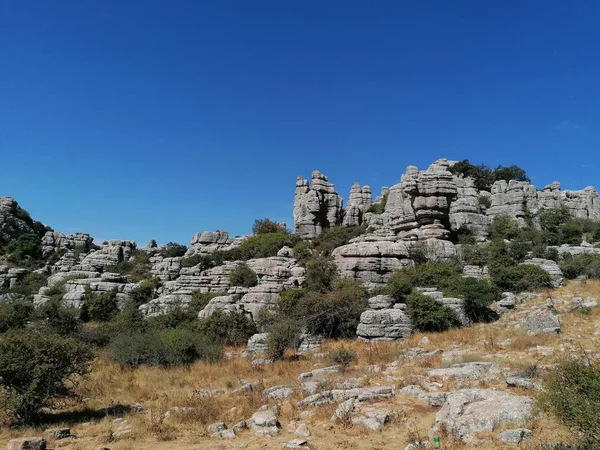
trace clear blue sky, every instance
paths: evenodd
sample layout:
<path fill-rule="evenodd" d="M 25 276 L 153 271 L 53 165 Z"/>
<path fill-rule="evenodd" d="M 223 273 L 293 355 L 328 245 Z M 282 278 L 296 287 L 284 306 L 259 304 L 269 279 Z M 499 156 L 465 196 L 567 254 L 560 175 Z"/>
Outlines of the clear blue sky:
<path fill-rule="evenodd" d="M 14 196 L 36 218 L 63 232 L 86 231 L 98 238 L 130 238 L 143 244 L 150 238 L 187 243 L 194 232 L 220 228 L 235 234 L 248 233 L 255 218 L 269 217 L 291 223 L 295 177 L 318 169 L 327 175 L 345 198 L 353 181 L 371 185 L 374 191 L 397 182 L 409 163 L 423 168 L 439 157 L 524 167 L 539 188 L 558 178 L 567 189 L 600 184 L 600 3 L 596 1 L 360 1 L 344 0 L 264 1 L 4 0 L 0 2 L 0 195 Z"/>

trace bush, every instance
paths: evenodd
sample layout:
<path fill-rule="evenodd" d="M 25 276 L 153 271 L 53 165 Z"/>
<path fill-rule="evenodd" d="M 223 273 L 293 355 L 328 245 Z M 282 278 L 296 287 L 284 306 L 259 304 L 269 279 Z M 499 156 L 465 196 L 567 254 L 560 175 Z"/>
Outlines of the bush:
<path fill-rule="evenodd" d="M 199 271 L 204 271 L 209 269 L 215 266 L 215 258 L 211 255 L 206 255 L 196 254 L 189 257 L 186 257 L 181 260 L 181 267 L 190 267 L 199 266 Z"/>
<path fill-rule="evenodd" d="M 348 244 L 350 240 L 366 233 L 366 228 L 362 226 L 358 227 L 333 227 L 324 229 L 319 236 L 316 237 L 312 242 L 313 247 L 317 254 L 321 254 L 327 256 L 329 256 L 335 248 Z"/>
<path fill-rule="evenodd" d="M 35 310 L 34 317 L 40 327 L 50 333 L 66 336 L 74 336 L 78 335 L 81 329 L 81 322 L 79 318 L 79 311 L 74 308 L 64 306 L 60 299 L 53 298 L 41 305 Z"/>
<path fill-rule="evenodd" d="M 275 359 L 282 359 L 284 356 L 286 348 L 297 348 L 299 344 L 300 328 L 298 323 L 291 320 L 284 320 L 273 324 L 268 330 L 267 347 L 267 352 L 269 357 Z"/>
<path fill-rule="evenodd" d="M 252 233 L 255 235 L 275 233 L 288 233 L 284 226 L 269 219 L 265 218 L 266 219 L 256 219 L 253 225 L 252 229 Z"/>
<path fill-rule="evenodd" d="M 34 310 L 32 303 L 28 301 L 18 300 L 6 301 L 0 302 L 0 333 L 4 333 L 9 330 L 21 329 L 25 327 L 31 318 Z"/>
<path fill-rule="evenodd" d="M 501 299 L 501 291 L 494 285 L 488 281 L 468 277 L 458 279 L 450 294 L 464 299 L 464 311 L 466 316 L 473 322 L 488 322 L 496 320 L 500 317 L 497 314 L 488 307 L 493 303 Z"/>
<path fill-rule="evenodd" d="M 543 409 L 556 417 L 560 423 L 569 428 L 574 434 L 578 442 L 577 449 L 583 450 L 600 448 L 600 366 L 585 359 L 577 358 L 571 358 L 563 361 L 551 371 L 545 385 L 545 391 L 540 398 L 540 403 Z"/>
<path fill-rule="evenodd" d="M 107 322 L 113 319 L 119 312 L 119 305 L 116 291 L 101 293 L 93 293 L 88 289 L 85 294 L 85 299 L 81 309 L 81 319 L 85 322 L 90 321 Z"/>
<path fill-rule="evenodd" d="M 79 377 L 87 374 L 93 355 L 86 346 L 71 339 L 59 336 L 34 332 L 14 332 L 0 336 L 0 376 L 3 385 L 2 404 L 10 413 L 15 422 L 25 424 L 32 423 L 39 419 L 41 408 L 55 406 L 58 401 L 76 396 L 73 390 Z"/>
<path fill-rule="evenodd" d="M 549 274 L 538 266 L 525 264 L 514 266 L 502 266 L 493 268 L 490 272 L 493 282 L 501 289 L 505 291 L 516 292 L 532 291 L 538 289 L 551 287 L 551 279 Z"/>
<path fill-rule="evenodd" d="M 7 290 L 5 292 L 20 294 L 31 300 L 35 294 L 39 292 L 40 288 L 46 286 L 48 277 L 34 272 L 25 275 L 22 281 L 14 287 Z"/>
<path fill-rule="evenodd" d="M 508 216 L 501 215 L 499 216 L 495 216 L 493 219 L 489 229 L 489 234 L 491 239 L 505 239 L 510 240 L 515 238 L 519 235 L 520 231 L 518 223 L 516 220 Z"/>
<path fill-rule="evenodd" d="M 337 268 L 332 259 L 329 257 L 319 255 L 313 257 L 306 262 L 306 273 L 304 287 L 309 291 L 319 292 L 323 293 L 329 291 L 332 287 L 336 279 L 339 277 Z"/>
<path fill-rule="evenodd" d="M 445 331 L 451 328 L 460 326 L 461 324 L 454 310 L 430 297 L 419 293 L 414 293 L 407 296 L 406 301 L 407 306 L 406 311 L 411 320 L 413 326 L 416 330 L 424 332 L 440 332 Z"/>
<path fill-rule="evenodd" d="M 524 170 L 515 165 L 507 166 L 497 166 L 494 170 L 482 164 L 478 166 L 472 164 L 466 159 L 457 163 L 448 169 L 454 174 L 460 174 L 466 177 L 472 178 L 477 189 L 489 191 L 494 182 L 502 180 L 509 181 L 513 180 L 530 182 L 530 179 Z"/>
<path fill-rule="evenodd" d="M 159 253 L 164 257 L 179 257 L 184 256 L 187 251 L 187 247 L 185 245 L 179 244 L 175 242 L 170 242 L 160 249 Z"/>
<path fill-rule="evenodd" d="M 197 317 L 200 311 L 202 311 L 208 304 L 212 298 L 223 295 L 223 293 L 203 293 L 199 291 L 194 291 L 191 298 L 188 308 L 189 313 Z"/>
<path fill-rule="evenodd" d="M 452 286 L 453 280 L 457 277 L 461 276 L 462 272 L 461 268 L 457 263 L 445 262 L 443 263 L 427 263 L 418 265 L 411 269 L 407 269 L 408 274 L 411 275 L 413 286 L 418 287 L 435 287 L 441 290 L 444 290 Z"/>
<path fill-rule="evenodd" d="M 222 357 L 222 350 L 219 344 L 189 330 L 183 329 L 163 329 L 137 333 L 126 333 L 118 335 L 112 342 L 110 346 L 110 355 L 112 359 L 123 367 L 136 367 L 143 365 L 166 367 L 172 367 L 189 365 L 198 360 L 203 360 L 209 362 L 216 362 Z"/>
<path fill-rule="evenodd" d="M 40 235 L 32 234 L 23 234 L 18 239 L 11 242 L 6 246 L 6 252 L 10 254 L 9 258 L 12 262 L 19 263 L 23 263 L 29 261 L 38 261 L 42 259 L 42 248 Z"/>
<path fill-rule="evenodd" d="M 258 285 L 258 278 L 255 272 L 245 263 L 242 263 L 237 265 L 231 273 L 229 277 L 230 284 L 231 286 L 252 287 Z"/>
<path fill-rule="evenodd" d="M 138 282 L 152 277 L 150 270 L 151 264 L 149 260 L 151 255 L 147 252 L 142 250 L 134 250 L 129 261 L 124 261 L 112 266 L 107 266 L 104 268 L 104 272 L 112 272 L 127 276 L 131 282 Z"/>
<path fill-rule="evenodd" d="M 196 330 L 202 335 L 206 336 L 208 340 L 222 345 L 233 346 L 245 345 L 250 337 L 259 332 L 253 320 L 242 312 L 228 312 L 217 310 L 212 315 L 201 321 L 197 322 L 192 325 L 192 329 Z"/>
<path fill-rule="evenodd" d="M 372 204 L 367 211 L 367 212 L 377 214 L 381 214 L 386 211 L 385 210 L 386 205 L 389 194 L 389 190 L 383 194 L 383 196 L 380 202 Z"/>
<path fill-rule="evenodd" d="M 348 366 L 348 365 L 357 359 L 357 354 L 349 349 L 342 347 L 334 349 L 329 352 L 329 359 L 332 363 L 340 365 L 344 371 Z"/>
<path fill-rule="evenodd" d="M 478 204 L 488 209 L 491 207 L 491 201 L 490 197 L 486 196 L 479 196 L 478 199 Z"/>
<path fill-rule="evenodd" d="M 411 294 L 413 287 L 413 279 L 409 271 L 405 270 L 401 270 L 399 271 L 395 271 L 390 277 L 387 284 L 386 289 L 387 293 L 393 297 L 397 302 L 403 302 L 407 295 Z"/>
<path fill-rule="evenodd" d="M 574 279 L 580 277 L 580 276 L 588 278 L 600 278 L 600 255 L 589 254 L 585 254 L 573 256 L 566 254 L 559 265 L 564 276 L 569 279 Z"/>
<path fill-rule="evenodd" d="M 144 304 L 150 302 L 154 298 L 154 294 L 156 290 L 160 284 L 159 280 L 154 278 L 145 279 L 140 282 L 137 287 L 132 290 L 129 294 L 129 302 L 136 308 Z"/>
<path fill-rule="evenodd" d="M 285 246 L 294 247 L 299 240 L 296 236 L 286 233 L 279 232 L 275 233 L 261 234 L 250 237 L 242 242 L 238 248 L 225 253 L 226 259 L 240 259 L 244 260 L 276 256 L 280 249 Z"/>
<path fill-rule="evenodd" d="M 360 320 L 360 315 L 368 308 L 368 294 L 360 283 L 341 278 L 334 285 L 332 290 L 323 294 L 315 293 L 309 293 L 299 300 L 298 308 L 300 312 L 300 316 L 305 322 L 307 330 L 310 334 L 322 335 L 327 338 L 333 339 L 354 338 L 356 333 L 356 329 Z"/>
<path fill-rule="evenodd" d="M 462 244 L 462 257 L 466 264 L 470 265 L 483 266 L 488 265 L 488 254 L 485 247 L 481 245 L 473 244 Z"/>

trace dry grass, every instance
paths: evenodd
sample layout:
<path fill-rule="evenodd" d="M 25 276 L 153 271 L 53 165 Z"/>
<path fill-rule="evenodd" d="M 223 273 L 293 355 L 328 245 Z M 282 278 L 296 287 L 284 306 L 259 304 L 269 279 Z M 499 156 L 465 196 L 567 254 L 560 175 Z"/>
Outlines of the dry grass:
<path fill-rule="evenodd" d="M 327 359 L 313 358 L 280 362 L 260 368 L 254 368 L 247 359 L 240 357 L 215 364 L 197 363 L 188 368 L 165 369 L 148 367 L 125 371 L 102 355 L 94 364 L 92 374 L 81 387 L 81 394 L 89 399 L 88 403 L 70 409 L 80 418 L 65 421 L 59 425 L 70 426 L 79 440 L 50 443 L 51 448 L 62 448 L 72 450 L 91 450 L 105 445 L 114 450 L 149 448 L 160 450 L 223 449 L 246 448 L 250 450 L 281 447 L 282 443 L 294 438 L 292 422 L 300 420 L 302 411 L 295 405 L 302 397 L 298 374 L 331 364 Z M 514 312 L 505 314 L 499 322 L 433 334 L 418 333 L 403 341 L 391 343 L 325 342 L 321 351 L 326 353 L 341 345 L 357 353 L 357 360 L 348 367 L 346 373 L 329 377 L 325 386 L 335 387 L 340 380 L 361 376 L 365 385 L 393 385 L 398 389 L 407 384 L 418 384 L 416 376 L 423 375 L 431 368 L 442 367 L 451 363 L 484 360 L 496 362 L 504 372 L 518 373 L 526 371 L 541 370 L 581 347 L 588 349 L 598 348 L 599 340 L 600 307 L 585 315 L 571 310 L 570 298 L 575 295 L 600 299 L 600 281 L 572 282 L 558 290 L 543 293 Z M 367 432 L 356 427 L 333 424 L 329 420 L 335 409 L 335 405 L 314 409 L 314 415 L 304 419 L 311 431 L 309 442 L 317 449 L 388 450 L 402 448 L 416 436 L 427 437 L 427 431 L 434 423 L 437 409 L 404 395 L 397 395 L 381 404 L 397 414 L 395 420 L 381 432 Z M 217 441 L 207 436 L 205 425 L 222 420 L 230 426 L 247 418 L 262 405 L 276 403 L 263 398 L 261 390 L 237 396 L 231 393 L 245 381 L 262 381 L 263 386 L 288 385 L 295 389 L 294 395 L 281 403 L 282 435 L 272 438 L 259 438 L 249 431 L 242 432 L 235 441 Z M 549 296 L 554 300 L 556 308 L 562 313 L 563 333 L 556 336 L 530 336 L 518 324 L 533 306 L 543 304 Z M 532 445 L 545 441 L 565 441 L 569 432 L 543 415 L 531 425 L 535 431 Z M 145 411 L 125 414 L 126 423 L 117 423 L 114 416 L 90 418 L 85 416 L 90 412 L 117 405 L 139 404 L 144 405 Z M 458 351 L 451 360 L 438 356 L 412 359 L 403 357 L 406 350 L 417 346 L 425 335 L 430 341 L 423 347 L 425 351 L 444 350 L 444 357 Z M 43 428 L 33 429 L 0 429 L 0 447 L 5 446 L 9 439 L 20 436 L 42 434 Z M 483 441 L 476 448 L 504 449 L 493 434 L 479 436 Z M 195 389 L 226 389 L 226 393 L 207 398 L 194 397 Z M 448 436 L 441 436 L 444 448 L 460 449 L 466 447 Z M 478 386 L 508 389 L 505 384 L 497 380 L 485 379 Z M 181 408 L 184 412 L 164 418 L 165 413 L 175 407 Z M 441 380 L 444 390 L 454 388 L 451 382 Z M 548 357 L 540 355 L 547 347 L 554 350 Z M 532 395 L 522 390 L 511 389 L 517 394 Z M 388 365 L 398 360 L 392 371 Z"/>

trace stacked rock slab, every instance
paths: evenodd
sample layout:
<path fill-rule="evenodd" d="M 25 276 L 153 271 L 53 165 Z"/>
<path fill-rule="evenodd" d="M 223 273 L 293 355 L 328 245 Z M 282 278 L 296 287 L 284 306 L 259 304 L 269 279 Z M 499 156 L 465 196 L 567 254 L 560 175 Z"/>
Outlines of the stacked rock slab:
<path fill-rule="evenodd" d="M 81 233 L 75 233 L 71 235 L 66 235 L 62 233 L 48 231 L 42 239 L 43 253 L 45 258 L 55 252 L 66 249 L 69 250 L 76 250 L 87 252 L 92 244 L 93 239 L 89 234 Z"/>
<path fill-rule="evenodd" d="M 28 221 L 24 220 L 23 215 L 19 213 L 20 211 L 18 203 L 12 197 L 0 197 L 0 241 L 8 242 L 9 241 L 15 239 L 24 234 L 30 234 L 36 232 Z"/>
<path fill-rule="evenodd" d="M 186 253 L 187 257 L 197 254 L 210 254 L 219 251 L 227 251 L 238 247 L 247 237 L 247 236 L 232 238 L 229 235 L 228 231 L 218 230 L 216 231 L 207 231 L 194 234 L 191 239 L 191 246 Z"/>
<path fill-rule="evenodd" d="M 296 234 L 303 239 L 311 239 L 319 235 L 324 228 L 341 225 L 342 220 L 342 200 L 336 191 L 334 185 L 328 182 L 327 177 L 318 171 L 313 171 L 311 179 L 311 183 L 307 180 L 301 177 L 297 178 L 294 202 L 294 226 Z"/>
<path fill-rule="evenodd" d="M 361 187 L 359 183 L 354 183 L 351 189 L 348 200 L 347 206 L 344 211 L 343 224 L 345 226 L 360 226 L 363 222 L 364 216 L 372 204 L 372 195 L 371 188 L 368 186 Z"/>
<path fill-rule="evenodd" d="M 412 331 L 412 325 L 409 318 L 404 312 L 406 305 L 402 304 L 394 304 L 393 299 L 387 295 L 379 295 L 369 299 L 369 308 L 361 314 L 360 321 L 356 333 L 359 339 L 369 341 L 391 341 L 405 338 L 411 335 Z"/>

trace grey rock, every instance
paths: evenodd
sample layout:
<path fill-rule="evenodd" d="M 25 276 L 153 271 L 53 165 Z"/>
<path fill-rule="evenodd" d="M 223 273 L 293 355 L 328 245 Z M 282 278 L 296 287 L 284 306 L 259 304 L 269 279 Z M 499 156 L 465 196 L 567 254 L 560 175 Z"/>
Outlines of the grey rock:
<path fill-rule="evenodd" d="M 294 432 L 294 435 L 301 437 L 308 437 L 311 435 L 310 431 L 305 423 L 301 422 L 297 427 Z"/>
<path fill-rule="evenodd" d="M 527 440 L 531 439 L 532 435 L 532 431 L 528 429 L 522 428 L 514 429 L 506 430 L 498 434 L 498 439 L 501 441 L 506 443 L 518 445 Z"/>
<path fill-rule="evenodd" d="M 308 443 L 306 440 L 302 439 L 294 439 L 283 444 L 284 449 L 285 448 L 296 449 L 306 449 L 310 447 L 308 447 Z"/>
<path fill-rule="evenodd" d="M 448 368 L 432 369 L 427 372 L 428 376 L 433 377 L 460 379 L 472 379 L 477 380 L 482 378 L 485 372 L 496 366 L 494 363 L 482 362 L 471 362 L 467 363 L 455 364 Z"/>
<path fill-rule="evenodd" d="M 227 429 L 226 424 L 222 422 L 218 422 L 207 426 L 206 429 L 207 432 L 212 434 L 213 433 L 217 433 L 219 432 Z"/>
<path fill-rule="evenodd" d="M 213 438 L 220 439 L 235 439 L 237 436 L 234 430 L 232 429 L 225 429 L 211 434 L 212 439 Z"/>
<path fill-rule="evenodd" d="M 270 399 L 279 400 L 287 398 L 291 396 L 294 392 L 293 388 L 286 386 L 281 385 L 279 386 L 274 386 L 263 391 L 263 394 Z"/>
<path fill-rule="evenodd" d="M 448 395 L 446 402 L 436 416 L 436 424 L 459 439 L 468 442 L 472 437 L 472 433 L 479 432 L 493 432 L 496 428 L 526 421 L 532 418 L 532 407 L 533 401 L 529 398 L 491 389 L 464 389 Z"/>
<path fill-rule="evenodd" d="M 527 317 L 527 324 L 528 332 L 532 334 L 546 333 L 553 334 L 560 333 L 561 329 L 561 322 L 559 316 L 550 308 L 546 307 L 542 307 L 531 312 Z"/>
<path fill-rule="evenodd" d="M 298 378 L 300 382 L 310 378 L 316 378 L 322 376 L 324 376 L 341 372 L 341 365 L 334 365 L 328 367 L 316 369 L 310 372 L 301 373 Z"/>
<path fill-rule="evenodd" d="M 389 341 L 401 339 L 408 337 L 412 334 L 412 325 L 408 316 L 400 309 L 371 309 L 361 313 L 360 322 L 357 328 L 357 335 L 360 339 L 372 341 Z"/>
<path fill-rule="evenodd" d="M 247 345 L 247 353 L 253 354 L 266 353 L 268 349 L 268 333 L 258 333 L 260 334 L 255 334 L 249 338 Z"/>
<path fill-rule="evenodd" d="M 8 442 L 7 450 L 46 450 L 47 446 L 47 443 L 45 439 L 38 437 L 31 437 L 27 438 L 23 438 L 13 439 Z"/>
<path fill-rule="evenodd" d="M 249 422 L 249 427 L 254 431 L 257 436 L 274 435 L 279 434 L 279 423 L 275 414 L 270 410 L 264 410 L 255 412 Z"/>
<path fill-rule="evenodd" d="M 71 437 L 71 430 L 68 428 L 55 428 L 51 429 L 47 429 L 43 432 L 50 437 L 55 440 L 65 439 L 66 438 Z"/>

